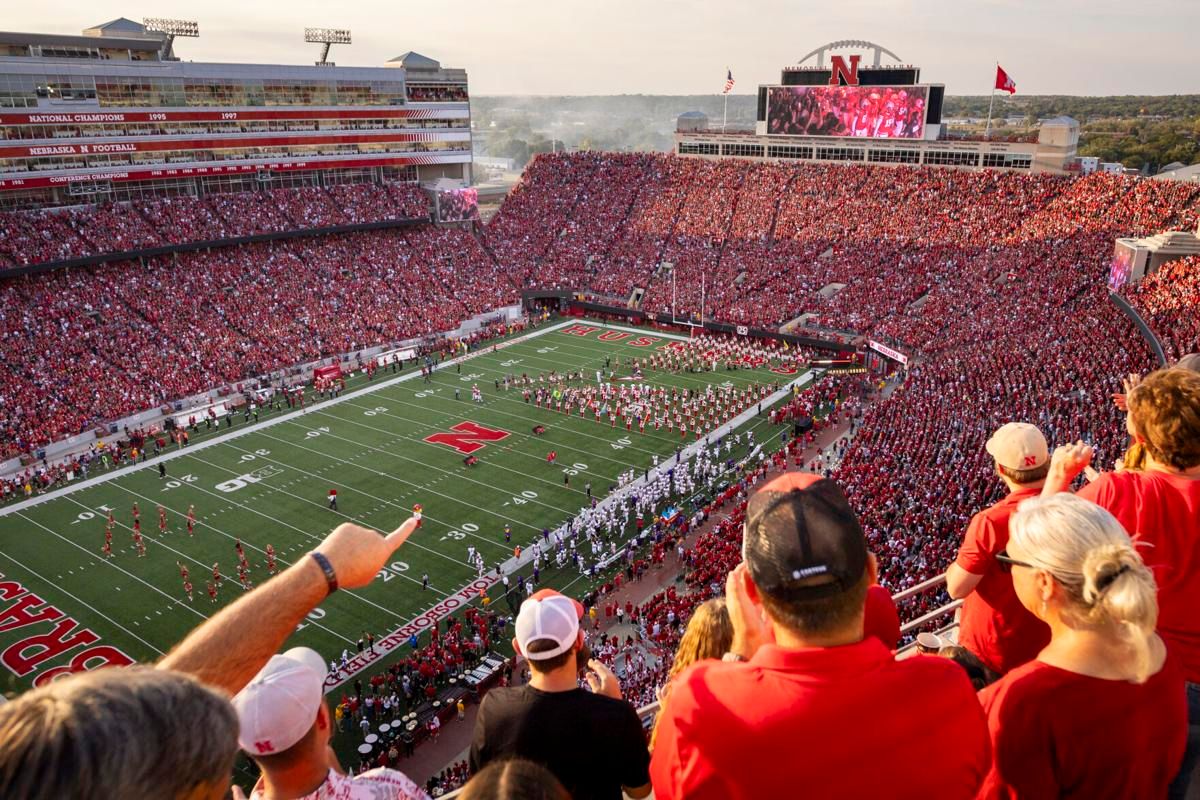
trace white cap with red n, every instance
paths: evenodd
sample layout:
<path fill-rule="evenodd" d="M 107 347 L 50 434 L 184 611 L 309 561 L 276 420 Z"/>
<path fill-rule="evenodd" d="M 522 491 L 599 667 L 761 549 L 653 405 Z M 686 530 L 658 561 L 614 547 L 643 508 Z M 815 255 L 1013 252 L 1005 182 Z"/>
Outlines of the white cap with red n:
<path fill-rule="evenodd" d="M 295 745 L 313 726 L 324 696 L 324 683 L 328 673 L 320 655 L 308 647 L 297 647 L 272 657 L 263 668 L 232 700 L 240 722 L 239 746 L 251 756 L 281 753 Z"/>
<path fill-rule="evenodd" d="M 1010 422 L 998 429 L 986 443 L 986 450 L 1000 466 L 1013 470 L 1026 470 L 1038 468 L 1049 460 L 1049 449 L 1045 438 L 1038 428 L 1031 424 L 1022 422 Z"/>

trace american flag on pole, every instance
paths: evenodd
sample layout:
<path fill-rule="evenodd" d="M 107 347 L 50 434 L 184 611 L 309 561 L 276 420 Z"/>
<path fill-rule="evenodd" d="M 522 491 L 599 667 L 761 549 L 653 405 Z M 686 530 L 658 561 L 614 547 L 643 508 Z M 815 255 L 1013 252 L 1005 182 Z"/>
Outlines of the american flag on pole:
<path fill-rule="evenodd" d="M 723 94 L 729 94 L 734 87 L 735 83 L 731 70 L 727 67 L 727 76 L 726 81 L 724 87 Z"/>

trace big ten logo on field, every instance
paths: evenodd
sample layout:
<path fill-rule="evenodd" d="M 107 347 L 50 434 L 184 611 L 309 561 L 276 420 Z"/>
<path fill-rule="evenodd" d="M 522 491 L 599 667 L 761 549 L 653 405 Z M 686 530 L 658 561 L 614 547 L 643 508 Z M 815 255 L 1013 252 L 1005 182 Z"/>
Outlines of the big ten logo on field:
<path fill-rule="evenodd" d="M 648 347 L 662 340 L 658 337 L 640 336 L 632 338 L 635 334 L 618 331 L 606 330 L 596 337 L 598 341 L 611 342 L 623 341 L 630 346 L 639 347 Z M 566 334 L 582 337 L 587 337 L 601 329 L 595 326 L 576 324 L 562 331 Z"/>
<path fill-rule="evenodd" d="M 23 677 L 42 670 L 33 681 L 35 686 L 40 686 L 62 675 L 107 666 L 123 666 L 133 664 L 134 659 L 111 645 L 100 644 L 101 637 L 41 597 L 15 581 L 7 580 L 0 573 L 0 636 L 19 630 L 22 638 L 0 649 L 0 664 L 18 676 Z M 62 663 L 61 657 L 73 653 L 66 663 Z"/>
<path fill-rule="evenodd" d="M 425 437 L 424 442 L 450 447 L 463 454 L 468 455 L 486 446 L 486 443 L 500 441 L 511 435 L 508 431 L 492 428 L 470 421 L 464 421 L 453 426 L 449 431 L 441 432 Z"/>
<path fill-rule="evenodd" d="M 283 472 L 282 468 L 272 465 L 267 465 L 249 473 L 243 474 L 229 480 L 216 484 L 215 488 L 222 492 L 233 492 L 246 486 L 260 482 Z"/>

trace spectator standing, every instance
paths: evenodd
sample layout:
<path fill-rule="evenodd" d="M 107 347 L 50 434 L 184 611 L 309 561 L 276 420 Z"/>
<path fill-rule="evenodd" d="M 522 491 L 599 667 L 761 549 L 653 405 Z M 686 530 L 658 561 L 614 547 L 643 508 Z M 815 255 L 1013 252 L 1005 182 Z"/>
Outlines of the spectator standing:
<path fill-rule="evenodd" d="M 1170 798 L 1183 798 L 1200 783 L 1200 645 L 1200 511 L 1200 373 L 1178 367 L 1153 372 L 1127 394 L 1127 429 L 1135 445 L 1145 449 L 1143 469 L 1103 473 L 1080 490 L 1078 495 L 1110 511 L 1137 543 L 1146 545 L 1146 559 L 1157 580 L 1159 605 L 1158 630 L 1172 651 L 1181 658 L 1187 683 L 1189 730 L 1187 749 L 1178 779 L 1172 784 Z M 1092 449 L 1082 443 L 1057 448 L 1052 459 L 1044 494 L 1068 490 L 1075 477 L 1091 463 Z"/>
<path fill-rule="evenodd" d="M 590 658 L 580 626 L 583 605 L 552 590 L 540 590 L 522 602 L 515 624 L 514 650 L 528 660 L 532 675 L 526 686 L 494 688 L 484 697 L 477 715 L 470 755 L 471 771 L 478 771 L 495 761 L 520 756 L 545 766 L 560 780 L 574 800 L 620 800 L 622 790 L 635 799 L 649 795 L 649 758 L 641 725 L 634 707 L 622 699 L 617 677 L 604 664 Z M 590 668 L 587 678 L 592 692 L 579 688 L 578 675 L 583 664 Z"/>
<path fill-rule="evenodd" d="M 930 797 L 929 753 L 937 753 L 937 797 L 972 797 L 988 769 L 988 747 L 985 720 L 966 675 L 951 662 L 923 655 L 897 662 L 879 639 L 863 637 L 866 594 L 875 577 L 875 564 L 861 528 L 838 485 L 813 474 L 788 473 L 766 484 L 749 502 L 744 530 L 743 561 L 727 578 L 726 593 L 734 634 L 733 645 L 722 661 L 702 661 L 677 678 L 658 728 L 651 770 L 656 799 L 789 797 L 799 792 L 815 797 Z"/>
<path fill-rule="evenodd" d="M 1040 493 L 1049 469 L 1049 448 L 1042 432 L 1028 422 L 1010 422 L 999 428 L 984 446 L 994 460 L 995 473 L 1009 492 L 1003 500 L 973 515 L 955 560 L 946 571 L 947 591 L 953 599 L 963 598 L 958 641 L 995 673 L 1002 674 L 1033 659 L 1050 640 L 1050 632 L 1047 626 L 1024 608 L 1014 593 L 1011 574 L 995 557 L 1007 547 L 1009 520 L 1021 502 Z"/>
<path fill-rule="evenodd" d="M 195 800 L 218 800 L 229 796 L 231 774 L 237 750 L 238 722 L 226 695 L 186 675 L 149 667 L 135 666 L 78 673 L 28 692 L 0 706 L 0 797 L 28 800 L 58 800 L 89 797 L 122 798 L 191 798 Z M 121 756 L 114 755 L 113 748 L 120 748 Z"/>
<path fill-rule="evenodd" d="M 1187 712 L 1181 666 L 1154 631 L 1158 612 L 1154 578 L 1117 520 L 1108 512 L 1075 496 L 1063 494 L 1048 498 L 1027 500 L 1012 518 L 1008 551 L 998 557 L 1011 569 L 1016 593 L 1025 607 L 1049 625 L 1053 639 L 1035 660 L 1015 669 L 979 694 L 988 716 L 994 761 L 980 798 L 1040 797 L 1139 798 L 1163 797 L 1183 758 L 1187 735 Z"/>
<path fill-rule="evenodd" d="M 674 679 L 693 664 L 706 659 L 720 659 L 731 647 L 733 636 L 733 630 L 726 603 L 725 598 L 713 598 L 699 605 L 693 613 L 677 646 L 665 684 L 658 691 L 660 706 L 658 718 L 662 716 Z M 650 746 L 653 751 L 657 724 L 651 734 Z"/>
<path fill-rule="evenodd" d="M 309 648 L 297 647 L 271 658 L 263 668 L 233 700 L 240 724 L 239 744 L 261 769 L 262 774 L 250 796 L 252 800 L 323 800 L 331 797 L 360 798 L 395 798 L 399 800 L 426 800 L 427 794 L 402 773 L 384 768 L 369 770 L 351 779 L 339 771 L 329 745 L 332 733 L 331 714 L 324 700 L 325 664 L 319 654 Z"/>

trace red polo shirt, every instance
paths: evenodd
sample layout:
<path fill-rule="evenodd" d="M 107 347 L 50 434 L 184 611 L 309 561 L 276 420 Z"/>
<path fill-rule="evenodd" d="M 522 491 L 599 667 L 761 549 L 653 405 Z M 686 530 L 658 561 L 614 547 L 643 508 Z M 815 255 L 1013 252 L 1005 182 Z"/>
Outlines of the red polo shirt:
<path fill-rule="evenodd" d="M 979 696 L 988 716 L 994 760 L 979 798 L 1162 798 L 1182 762 L 1187 736 L 1187 712 L 1184 682 L 1177 658 L 1172 653 L 1160 671 L 1141 684 L 1083 676 L 1035 660 L 1016 669 L 982 691 Z"/>
<path fill-rule="evenodd" d="M 1200 534 L 1200 479 L 1193 479 L 1158 471 L 1105 473 L 1079 490 L 1078 495 L 1110 511 L 1141 546 L 1138 550 L 1157 580 L 1159 605 L 1158 632 L 1181 661 L 1186 680 L 1200 683 Z"/>
<path fill-rule="evenodd" d="M 765 644 L 748 663 L 701 661 L 678 677 L 660 720 L 651 765 L 652 784 L 657 800 L 678 798 L 724 800 L 798 797 L 971 798 L 980 786 L 990 764 L 985 718 L 965 673 L 949 660 L 921 655 L 898 662 L 878 639 L 868 638 L 858 643 L 839 647 L 792 650 Z M 931 774 L 931 757 L 938 766 Z"/>
<path fill-rule="evenodd" d="M 1021 501 L 1040 494 L 1041 488 L 1021 488 L 992 506 L 981 511 L 972 518 L 955 561 L 962 569 L 982 577 L 974 591 L 965 598 L 961 612 L 958 642 L 980 658 L 989 668 L 1001 674 L 1033 659 L 1050 641 L 1049 628 L 1022 606 L 1014 591 L 1011 574 L 1002 570 L 993 556 L 1007 548 L 1009 536 L 1008 523 Z"/>
<path fill-rule="evenodd" d="M 889 650 L 896 650 L 901 634 L 901 627 L 898 610 L 889 592 L 880 585 L 876 584 L 869 587 L 865 605 L 864 622 L 864 637 L 875 637 L 885 644 Z"/>

